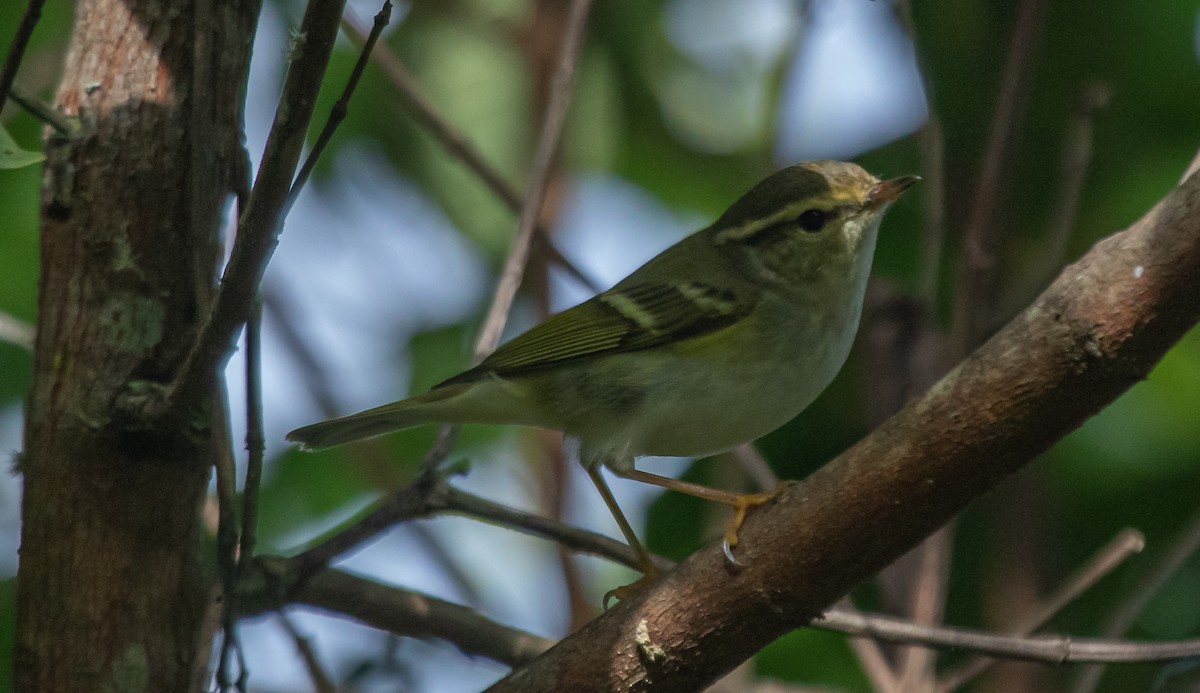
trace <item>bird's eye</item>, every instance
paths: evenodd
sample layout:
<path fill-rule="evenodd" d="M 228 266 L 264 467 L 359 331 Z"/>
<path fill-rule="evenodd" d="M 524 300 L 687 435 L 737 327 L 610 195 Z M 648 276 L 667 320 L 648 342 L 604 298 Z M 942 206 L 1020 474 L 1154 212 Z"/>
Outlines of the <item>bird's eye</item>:
<path fill-rule="evenodd" d="M 824 228 L 829 218 L 826 212 L 819 209 L 810 209 L 803 212 L 798 219 L 801 227 L 808 232 L 817 232 Z"/>

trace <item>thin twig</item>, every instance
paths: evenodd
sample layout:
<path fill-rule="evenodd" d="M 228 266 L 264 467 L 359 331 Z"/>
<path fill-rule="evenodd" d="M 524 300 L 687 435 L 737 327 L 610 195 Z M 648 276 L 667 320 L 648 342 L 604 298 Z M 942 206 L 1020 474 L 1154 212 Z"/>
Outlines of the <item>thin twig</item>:
<path fill-rule="evenodd" d="M 759 490 L 765 491 L 775 488 L 779 483 L 779 479 L 765 459 L 751 443 L 745 443 L 734 449 L 731 453 L 740 465 L 745 473 L 753 480 Z"/>
<path fill-rule="evenodd" d="M 506 507 L 451 487 L 447 486 L 439 511 L 467 516 L 492 524 L 554 541 L 574 551 L 595 555 L 635 569 L 640 567 L 637 554 L 625 543 L 594 532 L 580 529 L 545 518 Z M 656 566 L 668 570 L 674 563 L 660 557 L 652 556 Z"/>
<path fill-rule="evenodd" d="M 1056 664 L 1086 662 L 1158 662 L 1200 656 L 1200 639 L 1148 643 L 1107 639 L 1076 638 L 1071 636 L 1043 635 L 1019 637 L 1000 635 L 974 630 L 942 626 L 930 627 L 879 614 L 852 614 L 831 611 L 819 623 L 823 629 L 892 642 L 917 645 L 944 650 L 970 650 L 991 656 Z"/>
<path fill-rule="evenodd" d="M 918 549 L 919 561 L 911 595 L 911 616 L 915 624 L 932 626 L 941 622 L 944 613 L 953 546 L 954 524 L 950 523 L 923 541 Z M 927 690 L 935 677 L 936 656 L 933 650 L 925 648 L 909 648 L 901 653 L 899 670 L 900 690 Z"/>
<path fill-rule="evenodd" d="M 356 89 L 375 45 L 383 30 L 390 21 L 391 13 L 393 8 L 391 0 L 384 0 L 382 7 L 375 16 L 371 31 L 362 45 L 359 56 L 350 74 L 341 96 L 332 107 L 329 116 L 291 186 L 282 214 L 286 216 L 295 202 L 336 130 L 348 113 L 350 100 Z"/>
<path fill-rule="evenodd" d="M 896 17 L 908 36 L 913 48 L 918 73 L 921 77 L 927 112 L 926 121 L 916 135 L 921 156 L 922 185 L 921 192 L 923 221 L 918 272 L 917 293 L 928 315 L 934 315 L 937 304 L 937 294 L 945 236 L 945 179 L 944 130 L 932 99 L 930 86 L 924 78 L 925 73 L 918 53 L 916 29 L 912 17 L 911 0 L 898 0 L 894 6 Z"/>
<path fill-rule="evenodd" d="M 315 577 L 290 598 L 291 602 L 334 612 L 398 635 L 423 638 L 435 637 L 449 641 L 465 652 L 518 667 L 552 646 L 552 641 L 491 621 L 472 610 L 428 595 L 371 581 L 335 569 Z M 889 642 L 944 649 L 977 651 L 991 656 L 1059 664 L 1069 662 L 1147 662 L 1166 661 L 1200 655 L 1200 639 L 1150 643 L 1047 635 L 1016 637 L 960 628 L 923 626 L 892 617 L 834 608 L 810 627 Z M 271 607 L 268 599 L 251 599 L 254 608 L 238 615 L 249 616 Z"/>
<path fill-rule="evenodd" d="M 337 688 L 321 664 L 310 638 L 300 633 L 286 612 L 280 611 L 276 613 L 282 627 L 292 640 L 304 664 L 314 689 L 318 693 L 337 693 Z"/>
<path fill-rule="evenodd" d="M 42 10 L 45 0 L 29 0 L 24 15 L 11 44 L 3 68 L 0 72 L 0 110 L 2 110 L 15 80 L 16 74 L 22 61 L 29 41 L 36 25 L 40 19 Z"/>
<path fill-rule="evenodd" d="M 1130 628 L 1149 602 L 1166 581 L 1177 572 L 1183 563 L 1200 549 L 1200 513 L 1196 513 L 1186 524 L 1166 551 L 1132 587 L 1128 593 L 1128 598 L 1122 601 L 1112 614 L 1102 632 L 1104 637 L 1113 638 L 1119 637 Z M 1104 672 L 1103 666 L 1092 666 L 1080 671 L 1071 689 L 1073 693 L 1089 693 L 1095 689 Z"/>
<path fill-rule="evenodd" d="M 233 684 L 230 670 L 232 657 L 237 654 L 240 660 L 240 645 L 237 638 L 233 601 L 238 571 L 238 532 L 235 508 L 236 488 L 236 468 L 232 445 L 228 407 L 228 394 L 224 379 L 219 377 L 213 396 L 212 445 L 213 463 L 215 470 L 218 507 L 217 563 L 223 594 L 222 628 L 223 636 L 217 664 L 216 680 L 219 691 L 228 691 Z"/>
<path fill-rule="evenodd" d="M 309 4 L 291 51 L 292 58 L 257 177 L 248 202 L 239 220 L 237 237 L 213 307 L 177 377 L 160 401 L 150 403 L 147 415 L 152 418 L 185 409 L 199 396 L 212 374 L 221 370 L 235 348 L 237 334 L 245 323 L 262 277 L 282 230 L 284 210 L 323 77 L 331 54 L 345 0 L 313 0 Z"/>
<path fill-rule="evenodd" d="M 60 135 L 67 138 L 72 137 L 79 131 L 79 118 L 64 115 L 52 107 L 44 103 L 32 93 L 17 84 L 12 84 L 9 95 L 11 99 L 40 121 L 49 125 Z"/>
<path fill-rule="evenodd" d="M 1060 162 L 1059 189 L 1052 219 L 1049 226 L 1049 243 L 1045 254 L 1051 262 L 1052 271 L 1056 271 L 1065 259 L 1070 238 L 1074 229 L 1079 210 L 1081 197 L 1092 155 L 1096 114 L 1108 106 L 1112 96 L 1112 88 L 1105 83 L 1089 83 L 1080 90 L 1074 115 L 1068 128 Z"/>
<path fill-rule="evenodd" d="M 416 79 L 385 42 L 372 51 L 371 58 L 382 71 L 409 107 L 415 119 L 437 139 L 448 153 L 466 166 L 512 211 L 519 214 L 522 207 L 522 195 L 495 168 L 488 163 L 482 154 L 465 136 L 440 115 L 422 91 Z M 553 262 L 590 290 L 597 293 L 603 288 L 562 254 L 546 229 L 540 222 L 536 226 L 536 236 Z M 366 41 L 367 33 L 353 21 L 345 19 L 341 25 L 353 41 L 360 44 Z"/>
<path fill-rule="evenodd" d="M 993 298 L 997 275 L 996 211 L 1001 199 L 1001 184 L 1010 144 L 1022 117 L 1031 85 L 1036 54 L 1041 42 L 1047 11 L 1048 0 L 1022 0 L 1009 47 L 1000 90 L 998 94 L 979 178 L 965 227 L 952 324 L 955 348 L 959 356 L 966 355 L 978 342 L 995 320 Z"/>
<path fill-rule="evenodd" d="M 254 556 L 259 510 L 259 494 L 261 482 L 265 444 L 263 428 L 263 415 L 261 361 L 261 339 L 262 299 L 260 295 L 255 299 L 246 328 L 246 390 L 247 422 L 246 445 L 248 457 L 243 495 L 243 509 L 238 569 Z"/>
<path fill-rule="evenodd" d="M 436 503 L 435 495 L 442 493 L 446 486 L 443 475 L 436 473 L 422 474 L 412 484 L 397 491 L 375 506 L 359 519 L 354 521 L 348 526 L 319 541 L 308 549 L 288 559 L 287 571 L 294 576 L 297 583 L 301 585 L 324 569 L 339 556 L 371 538 L 397 522 L 427 516 L 431 505 Z"/>
<path fill-rule="evenodd" d="M 876 641 L 868 637 L 850 637 L 849 644 L 859 661 L 863 671 L 872 685 L 872 690 L 876 693 L 900 693 L 899 680 L 891 664 Z M 835 613 L 862 616 L 862 612 L 855 607 L 850 597 L 843 597 L 829 613 Z M 820 629 L 823 621 L 813 621 L 808 627 Z"/>
<path fill-rule="evenodd" d="M 552 161 L 556 153 L 570 99 L 576 64 L 582 44 L 583 32 L 591 0 L 573 0 L 570 10 L 558 65 L 552 80 L 551 94 L 546 107 L 541 134 L 535 154 L 530 186 L 521 209 L 516 233 L 503 266 L 497 287 L 474 350 L 474 362 L 479 363 L 498 343 L 528 260 L 534 228 L 540 216 Z"/>
<path fill-rule="evenodd" d="M 415 522 L 406 524 L 405 529 L 424 551 L 442 570 L 449 586 L 457 588 L 466 603 L 476 605 L 483 603 L 483 597 L 473 577 L 482 577 L 486 582 L 487 576 L 473 576 L 447 549 L 446 544 L 430 531 L 427 525 Z"/>
<path fill-rule="evenodd" d="M 331 570 L 317 576 L 297 592 L 292 601 L 350 617 L 376 628 L 407 637 L 444 639 L 468 655 L 484 657 L 515 667 L 530 661 L 553 645 L 553 641 L 492 621 L 469 608 L 417 592 L 382 584 L 336 570 Z"/>
<path fill-rule="evenodd" d="M 1141 533 L 1131 529 L 1125 529 L 1120 532 L 1056 590 L 1050 597 L 1008 629 L 1006 634 L 1016 637 L 1023 637 L 1033 633 L 1102 578 L 1110 573 L 1130 556 L 1142 550 L 1145 540 Z M 957 690 L 989 668 L 996 660 L 989 657 L 976 657 L 941 677 L 935 690 L 944 693 Z"/>
<path fill-rule="evenodd" d="M 488 311 L 473 350 L 472 363 L 478 363 L 497 346 L 529 256 L 534 230 L 541 211 L 549 173 L 569 104 L 575 65 L 582 42 L 583 28 L 591 0 L 573 0 L 558 66 L 552 82 L 552 93 L 548 102 L 541 135 L 535 155 L 530 189 L 521 209 L 516 234 L 512 242 Z M 426 474 L 444 460 L 457 435 L 457 426 L 442 426 L 436 446 L 427 454 L 423 469 Z"/>
<path fill-rule="evenodd" d="M 447 481 L 442 471 L 420 476 L 410 485 L 397 491 L 357 520 L 288 560 L 287 570 L 301 584 L 327 567 L 333 560 L 396 523 L 446 513 L 458 514 L 560 543 L 574 550 L 592 554 L 635 568 L 639 566 L 637 556 L 626 544 L 611 538 L 497 504 L 454 488 Z M 670 568 L 671 562 L 656 558 L 656 566 Z"/>

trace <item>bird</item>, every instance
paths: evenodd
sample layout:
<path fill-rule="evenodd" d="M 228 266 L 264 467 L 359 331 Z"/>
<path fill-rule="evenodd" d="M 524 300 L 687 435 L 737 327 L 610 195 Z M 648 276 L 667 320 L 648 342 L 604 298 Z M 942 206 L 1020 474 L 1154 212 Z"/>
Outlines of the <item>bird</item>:
<path fill-rule="evenodd" d="M 579 459 L 613 516 L 648 580 L 656 573 L 650 557 L 607 486 L 601 470 L 730 506 L 736 510 L 723 539 L 726 556 L 732 561 L 738 531 L 749 510 L 770 500 L 779 490 L 749 494 L 714 489 L 636 469 L 635 461 L 642 456 L 703 456 L 727 450 L 770 433 L 802 412 L 831 382 L 847 358 L 857 331 L 880 224 L 887 210 L 920 177 L 907 175 L 882 181 L 854 163 L 822 160 L 799 163 L 774 172 L 736 200 L 716 221 L 665 249 L 611 288 L 554 316 L 502 345 L 479 364 L 412 397 L 350 415 L 301 427 L 286 436 L 306 449 L 324 448 L 423 424 L 509 424 L 558 430 L 578 446 Z"/>

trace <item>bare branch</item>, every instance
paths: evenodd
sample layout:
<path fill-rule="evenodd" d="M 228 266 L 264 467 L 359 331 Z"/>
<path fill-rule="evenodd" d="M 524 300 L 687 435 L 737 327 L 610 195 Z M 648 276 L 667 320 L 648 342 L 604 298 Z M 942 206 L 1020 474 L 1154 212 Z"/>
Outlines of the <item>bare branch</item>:
<path fill-rule="evenodd" d="M 493 299 L 474 349 L 474 362 L 478 363 L 497 346 L 528 260 L 534 229 L 540 215 L 552 162 L 556 153 L 570 99 L 575 70 L 591 0 L 573 0 L 562 45 L 559 63 L 552 81 L 551 93 L 544 116 L 541 135 L 535 155 L 530 186 L 522 206 L 516 234 L 509 249 Z"/>
<path fill-rule="evenodd" d="M 562 642 L 544 656 L 494 686 L 493 691 L 562 690 L 618 681 L 628 690 L 645 690 L 648 678 L 666 689 L 699 689 L 783 633 L 816 616 L 849 590 L 946 522 L 968 502 L 1020 468 L 1140 380 L 1178 339 L 1200 319 L 1200 202 L 1200 176 L 1192 176 L 1127 231 L 1110 236 L 1068 269 L 1027 309 L 929 391 L 844 454 L 751 515 L 742 530 L 743 570 L 730 576 L 716 544 L 698 552 L 641 595 L 621 603 Z"/>
<path fill-rule="evenodd" d="M 519 214 L 522 207 L 522 196 L 484 157 L 465 136 L 441 116 L 422 92 L 415 78 L 386 44 L 381 44 L 371 53 L 371 58 L 389 80 L 412 111 L 414 118 L 440 142 L 447 152 L 473 171 L 485 185 L 513 212 Z M 548 231 L 539 221 L 536 228 L 536 238 L 542 241 L 550 259 L 583 285 L 596 293 L 603 289 L 560 252 Z M 356 23 L 347 19 L 341 24 L 351 39 L 360 44 L 366 41 L 367 35 Z"/>
<path fill-rule="evenodd" d="M 1200 550 L 1200 512 L 1191 518 L 1168 548 L 1141 578 L 1131 588 L 1126 599 L 1114 611 L 1102 632 L 1105 637 L 1118 637 L 1127 631 L 1162 585 L 1177 572 L 1185 560 Z M 1102 665 L 1082 669 L 1071 689 L 1074 693 L 1089 693 L 1095 689 L 1104 672 Z M 1197 177 L 1194 173 L 1189 181 Z"/>
<path fill-rule="evenodd" d="M 12 87 L 30 38 L 37 23 L 40 19 L 45 0 L 29 0 L 25 12 L 8 51 L 3 68 L 0 72 L 0 110 L 2 110 Z"/>
<path fill-rule="evenodd" d="M 937 303 L 937 294 L 945 236 L 945 138 L 941 120 L 930 96 L 931 91 L 924 77 L 927 73 L 920 62 L 915 26 L 912 19 L 911 0 L 897 0 L 893 8 L 900 24 L 907 34 L 912 44 L 926 100 L 927 120 L 916 135 L 922 159 L 921 171 L 923 180 L 920 187 L 923 220 L 918 269 L 917 296 L 921 301 L 925 312 L 931 314 Z"/>
<path fill-rule="evenodd" d="M 1131 555 L 1141 551 L 1144 546 L 1144 538 L 1141 533 L 1131 529 L 1127 529 L 1120 532 L 1087 563 L 1069 579 L 1036 610 L 1026 615 L 1006 633 L 1016 637 L 1023 637 L 1034 632 L 1067 605 L 1077 598 Z M 956 690 L 988 669 L 997 660 L 987 657 L 976 657 L 940 678 L 936 690 L 942 693 L 949 693 Z"/>
<path fill-rule="evenodd" d="M 385 585 L 333 569 L 313 578 L 294 595 L 292 601 L 355 619 L 370 626 L 403 636 L 419 638 L 439 638 L 450 642 L 468 655 L 481 656 L 513 666 L 518 666 L 533 659 L 553 645 L 553 641 L 494 622 L 468 608 L 417 592 Z"/>
<path fill-rule="evenodd" d="M 292 58 L 257 177 L 248 202 L 239 219 L 238 234 L 213 307 L 175 381 L 161 402 L 151 403 L 149 416 L 160 416 L 173 409 L 177 410 L 202 394 L 213 373 L 221 370 L 234 350 L 237 335 L 245 323 L 260 281 L 282 230 L 283 214 L 322 80 L 329 60 L 345 0 L 314 0 L 309 3 L 291 52 Z"/>
<path fill-rule="evenodd" d="M 261 359 L 261 340 L 262 300 L 260 295 L 254 301 L 246 330 L 246 392 L 247 422 L 246 445 L 248 457 L 243 495 L 243 508 L 238 568 L 253 557 L 256 545 L 259 499 L 265 444 L 263 429 Z"/>
<path fill-rule="evenodd" d="M 877 641 L 867 636 L 850 637 L 848 644 L 854 652 L 872 686 L 874 693 L 900 693 L 899 680 L 891 665 Z M 844 597 L 825 615 L 825 619 L 833 615 L 864 616 L 855 606 L 849 597 Z M 812 622 L 809 627 L 824 630 L 824 620 Z"/>
<path fill-rule="evenodd" d="M 228 405 L 228 395 L 224 378 L 220 378 L 213 397 L 212 448 L 215 468 L 218 516 L 217 543 L 217 563 L 222 593 L 227 596 L 233 594 L 238 575 L 238 529 L 235 509 L 236 489 L 236 466 L 232 446 Z M 232 603 L 227 597 L 223 602 L 221 615 L 223 638 L 217 662 L 216 680 L 219 690 L 226 691 L 232 684 L 233 678 L 231 673 L 232 659 L 236 654 L 240 662 L 241 655 Z M 239 667 L 239 671 L 244 673 L 244 667 Z"/>
<path fill-rule="evenodd" d="M 441 472 L 421 476 L 410 485 L 396 492 L 349 526 L 288 560 L 287 572 L 301 584 L 324 569 L 339 556 L 373 537 L 383 530 L 399 522 L 447 513 L 457 514 L 554 541 L 574 550 L 592 554 L 632 567 L 638 567 L 637 557 L 627 545 L 614 539 L 500 505 L 453 488 Z M 665 569 L 671 566 L 670 562 L 658 558 L 655 563 Z"/>
<path fill-rule="evenodd" d="M 316 693 L 337 693 L 337 688 L 322 666 L 310 639 L 301 633 L 286 613 L 281 611 L 278 616 L 281 625 L 292 640 L 305 666 Z"/>
<path fill-rule="evenodd" d="M 1105 83 L 1089 83 L 1080 90 L 1075 110 L 1067 131 L 1060 162 L 1059 189 L 1052 219 L 1049 226 L 1050 243 L 1046 254 L 1054 270 L 1066 259 L 1068 244 L 1073 232 L 1078 214 L 1083 187 L 1091 160 L 1096 116 L 1098 112 L 1106 108 L 1112 97 L 1112 89 Z M 1052 270 L 1047 270 L 1047 276 L 1052 276 Z"/>
<path fill-rule="evenodd" d="M 1040 44 L 1047 13 L 1048 0 L 1021 0 L 1011 40 L 977 187 L 969 209 L 957 281 L 952 328 L 956 350 L 960 356 L 969 352 L 988 331 L 996 318 L 993 301 L 998 277 L 996 210 L 1000 202 L 1001 183 L 1009 145 L 1021 119 L 1032 82 L 1034 61 Z"/>
<path fill-rule="evenodd" d="M 18 84 L 12 84 L 9 94 L 10 98 L 37 119 L 51 126 L 62 137 L 72 137 L 78 132 L 80 125 L 77 117 L 68 117 L 51 106 L 43 102 L 34 94 L 24 89 Z"/>
<path fill-rule="evenodd" d="M 914 644 L 948 650 L 969 650 L 985 653 L 989 656 L 1057 664 L 1072 662 L 1160 662 L 1200 655 L 1200 639 L 1151 643 L 1080 638 L 1068 636 L 1042 635 L 1020 637 L 1000 635 L 979 631 L 941 626 L 931 627 L 877 614 L 852 614 L 840 613 L 829 615 L 822 619 L 824 628 L 849 634 L 872 637 L 889 642 Z"/>
<path fill-rule="evenodd" d="M 336 130 L 348 113 L 350 100 L 354 93 L 371 54 L 381 33 L 390 21 L 392 6 L 391 0 L 384 0 L 382 7 L 375 17 L 371 31 L 363 43 L 360 53 L 339 99 L 333 106 L 327 120 L 293 182 L 281 215 L 286 216 L 295 202 Z"/>

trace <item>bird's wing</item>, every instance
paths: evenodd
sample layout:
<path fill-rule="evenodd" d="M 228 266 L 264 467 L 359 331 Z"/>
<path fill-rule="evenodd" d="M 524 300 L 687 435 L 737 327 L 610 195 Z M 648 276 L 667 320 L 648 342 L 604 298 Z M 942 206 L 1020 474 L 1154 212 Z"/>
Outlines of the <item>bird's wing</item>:
<path fill-rule="evenodd" d="M 698 282 L 637 284 L 615 288 L 554 316 L 525 333 L 504 344 L 478 366 L 446 381 L 440 385 L 473 380 L 492 374 L 503 376 L 533 371 L 583 358 L 641 350 L 708 334 L 731 325 L 749 313 L 753 306 L 749 299 L 740 299 L 732 290 Z"/>

